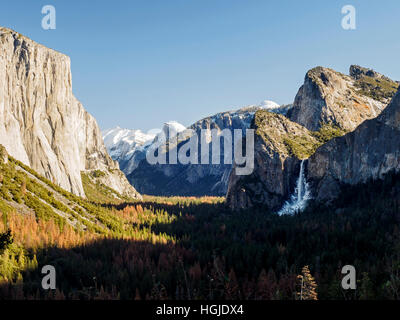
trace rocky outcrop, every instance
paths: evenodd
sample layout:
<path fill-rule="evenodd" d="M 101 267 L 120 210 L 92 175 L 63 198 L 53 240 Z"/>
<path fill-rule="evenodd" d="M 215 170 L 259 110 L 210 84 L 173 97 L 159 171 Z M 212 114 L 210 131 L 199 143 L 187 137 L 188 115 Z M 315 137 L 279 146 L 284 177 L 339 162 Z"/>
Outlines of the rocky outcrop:
<path fill-rule="evenodd" d="M 85 196 L 81 179 L 81 171 L 103 170 L 120 193 L 124 192 L 127 196 L 134 197 L 138 196 L 137 192 L 129 185 L 127 180 L 118 173 L 118 164 L 110 158 L 104 146 L 100 131 L 94 118 L 86 112 L 81 104 L 74 96 L 72 92 L 72 80 L 70 68 L 70 59 L 65 55 L 45 47 L 9 29 L 0 28 L 0 143 L 4 145 L 10 155 L 19 160 L 58 185 L 80 196 Z"/>
<path fill-rule="evenodd" d="M 294 102 L 293 107 L 289 112 L 288 116 L 291 120 L 300 124 L 313 131 L 320 129 L 323 124 L 334 124 L 347 131 L 352 131 L 365 120 L 374 118 L 379 115 L 389 102 L 395 93 L 398 87 L 398 83 L 391 80 L 370 69 L 362 68 L 358 66 L 350 66 L 350 76 L 345 75 L 328 68 L 317 67 L 307 72 L 303 86 L 299 90 Z"/>
<path fill-rule="evenodd" d="M 390 171 L 399 171 L 400 167 L 400 90 L 395 96 L 390 104 L 376 119 L 368 120 L 363 123 L 354 131 L 342 137 L 336 138 L 330 141 L 318 149 L 311 157 L 308 162 L 308 178 L 310 182 L 315 199 L 318 201 L 328 202 L 336 197 L 340 191 L 341 185 L 346 184 L 354 185 L 360 183 L 362 183 L 371 178 L 375 179 L 381 178 Z"/>
<path fill-rule="evenodd" d="M 284 116 L 264 111 L 258 111 L 255 115 L 254 122 L 252 126 L 255 130 L 255 168 L 252 174 L 247 176 L 237 176 L 234 169 L 230 176 L 226 202 L 230 208 L 235 210 L 260 206 L 267 207 L 271 210 L 279 210 L 284 202 L 293 191 L 300 167 L 300 160 L 308 156 L 318 142 L 309 130 L 302 126 L 289 120 Z"/>
<path fill-rule="evenodd" d="M 322 145 L 328 142 L 326 146 L 320 148 L 316 154 L 310 158 L 309 164 L 305 163 L 313 191 L 318 193 L 317 198 L 321 199 L 338 193 L 340 188 L 338 181 L 349 183 L 361 181 L 350 173 L 354 171 L 351 166 L 361 164 L 357 169 L 360 176 L 367 177 L 369 171 L 386 172 L 385 165 L 378 170 L 369 164 L 364 164 L 368 151 L 362 157 L 354 156 L 355 161 L 348 159 L 349 155 L 364 150 L 367 139 L 373 139 L 373 131 L 364 133 L 365 137 L 350 147 L 345 148 L 342 144 L 353 135 L 348 135 L 344 138 L 331 139 L 352 131 L 360 125 L 364 126 L 371 122 L 366 120 L 377 117 L 385 108 L 396 92 L 398 83 L 372 70 L 356 66 L 350 66 L 350 77 L 327 68 L 319 67 L 310 70 L 306 75 L 304 85 L 300 88 L 293 105 L 286 115 L 290 120 L 283 118 L 279 119 L 268 113 L 257 113 L 255 124 L 256 132 L 255 169 L 253 175 L 242 177 L 231 173 L 227 196 L 227 204 L 233 209 L 248 208 L 256 206 L 263 206 L 278 211 L 294 190 L 299 171 L 299 159 L 307 159 Z M 390 168 L 389 161 L 393 165 L 393 157 L 388 155 L 387 164 Z M 385 152 L 379 155 L 386 158 Z M 288 128 L 296 131 L 292 134 Z M 386 145 L 383 139 L 380 143 Z"/>
<path fill-rule="evenodd" d="M 358 81 L 363 80 L 365 81 L 365 78 L 368 77 L 375 80 L 385 81 L 390 82 L 390 86 L 391 85 L 395 82 L 395 83 L 399 84 L 399 81 L 393 81 L 393 80 L 389 78 L 384 75 L 379 73 L 372 69 L 359 66 L 360 65 L 351 65 L 350 67 L 349 74 L 354 80 Z"/>

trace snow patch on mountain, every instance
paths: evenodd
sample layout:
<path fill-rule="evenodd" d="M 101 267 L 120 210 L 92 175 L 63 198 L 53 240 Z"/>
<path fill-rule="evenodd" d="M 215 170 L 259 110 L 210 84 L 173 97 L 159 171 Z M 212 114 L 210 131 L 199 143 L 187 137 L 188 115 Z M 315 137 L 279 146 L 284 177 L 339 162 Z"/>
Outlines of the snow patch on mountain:
<path fill-rule="evenodd" d="M 275 109 L 280 108 L 280 105 L 273 101 L 267 100 L 265 100 L 261 102 L 259 106 L 264 109 L 271 109 L 271 110 Z"/>
<path fill-rule="evenodd" d="M 182 132 L 187 129 L 186 128 L 185 126 L 175 121 L 171 121 L 165 123 L 161 131 L 156 137 L 155 141 L 160 141 L 164 142 L 176 136 L 181 132 Z"/>
<path fill-rule="evenodd" d="M 284 105 L 280 105 L 273 101 L 267 100 L 265 100 L 260 103 L 261 104 L 255 105 L 256 108 L 261 109 L 267 110 L 270 112 L 286 115 L 287 113 L 293 106 L 292 104 Z"/>
<path fill-rule="evenodd" d="M 186 129 L 185 126 L 175 121 L 170 121 L 165 123 L 161 129 L 153 129 L 146 133 L 144 133 L 140 130 L 123 129 L 119 127 L 103 131 L 102 134 L 105 145 L 112 159 L 118 161 L 121 169 L 128 176 L 133 170 L 135 170 L 139 162 L 144 159 L 147 149 L 154 143 L 158 141 L 165 142 L 165 139 L 174 137 L 175 136 Z"/>
<path fill-rule="evenodd" d="M 109 153 L 113 160 L 119 161 L 125 158 L 131 154 L 139 147 L 145 144 L 149 141 L 151 141 L 155 138 L 155 134 L 148 133 L 144 133 L 140 130 L 123 129 L 119 127 L 103 131 L 102 134 L 105 145 Z"/>

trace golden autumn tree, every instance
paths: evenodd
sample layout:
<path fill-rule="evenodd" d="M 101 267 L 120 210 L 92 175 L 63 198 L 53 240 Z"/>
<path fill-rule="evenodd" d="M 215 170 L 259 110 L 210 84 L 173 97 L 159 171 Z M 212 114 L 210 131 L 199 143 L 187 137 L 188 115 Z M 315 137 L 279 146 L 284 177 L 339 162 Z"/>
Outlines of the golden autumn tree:
<path fill-rule="evenodd" d="M 296 293 L 296 298 L 300 300 L 318 300 L 317 294 L 316 289 L 317 291 L 317 285 L 313 276 L 312 276 L 308 266 L 304 266 L 300 275 L 297 276 L 297 279 L 299 287 L 298 291 Z"/>

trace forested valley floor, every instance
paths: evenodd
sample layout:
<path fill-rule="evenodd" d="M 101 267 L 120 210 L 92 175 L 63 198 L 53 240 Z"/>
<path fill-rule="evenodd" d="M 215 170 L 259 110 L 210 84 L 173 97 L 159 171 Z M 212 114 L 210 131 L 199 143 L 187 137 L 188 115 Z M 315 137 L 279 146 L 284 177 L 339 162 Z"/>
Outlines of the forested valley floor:
<path fill-rule="evenodd" d="M 11 157 L 9 162 L 0 164 L 0 299 L 169 299 L 176 300 L 199 299 L 239 299 L 262 300 L 279 299 L 290 300 L 299 299 L 299 275 L 312 278 L 315 283 L 313 299 L 400 299 L 400 289 L 400 199 L 394 195 L 400 194 L 399 176 L 389 173 L 383 181 L 372 181 L 356 187 L 346 187 L 338 201 L 329 207 L 312 203 L 305 212 L 289 216 L 279 216 L 263 208 L 234 212 L 227 210 L 223 198 L 157 197 L 145 196 L 143 201 L 115 200 L 107 189 L 100 185 L 90 185 L 90 179 L 83 177 L 87 200 L 77 197 L 54 185 Z M 344 291 L 341 286 L 343 265 L 354 265 L 357 271 L 357 290 Z M 56 271 L 56 290 L 42 290 L 43 265 L 53 265 Z"/>

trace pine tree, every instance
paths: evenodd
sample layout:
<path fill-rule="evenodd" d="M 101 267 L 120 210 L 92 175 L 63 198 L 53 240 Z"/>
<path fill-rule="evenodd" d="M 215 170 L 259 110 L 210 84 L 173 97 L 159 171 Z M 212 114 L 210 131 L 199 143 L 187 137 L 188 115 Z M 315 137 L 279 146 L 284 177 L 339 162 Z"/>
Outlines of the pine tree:
<path fill-rule="evenodd" d="M 297 279 L 300 287 L 296 294 L 297 299 L 302 300 L 318 300 L 317 294 L 316 289 L 317 291 L 317 285 L 314 278 L 311 274 L 308 266 L 303 266 L 301 275 L 297 275 Z"/>
<path fill-rule="evenodd" d="M 12 244 L 13 240 L 10 229 L 9 229 L 5 232 L 0 234 L 0 252 L 5 249 L 11 244 Z"/>

